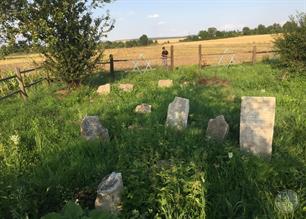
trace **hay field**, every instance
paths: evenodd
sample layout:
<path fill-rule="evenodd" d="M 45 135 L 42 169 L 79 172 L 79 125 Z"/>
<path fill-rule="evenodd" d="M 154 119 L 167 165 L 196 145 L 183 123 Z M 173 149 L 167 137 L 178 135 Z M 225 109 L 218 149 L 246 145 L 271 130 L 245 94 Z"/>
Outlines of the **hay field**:
<path fill-rule="evenodd" d="M 150 61 L 151 65 L 161 65 L 161 60 L 160 56 L 161 52 L 161 47 L 165 46 L 169 51 L 172 44 L 174 47 L 174 62 L 175 66 L 198 64 L 198 45 L 201 44 L 202 46 L 203 59 L 206 64 L 217 64 L 220 59 L 221 55 L 207 55 L 214 53 L 222 53 L 226 50 L 230 53 L 235 53 L 235 62 L 238 63 L 247 62 L 251 60 L 252 54 L 247 52 L 252 51 L 253 45 L 256 44 L 258 52 L 272 50 L 273 46 L 273 40 L 275 36 L 271 35 L 256 35 L 252 36 L 246 36 L 224 39 L 189 42 L 177 42 L 177 38 L 173 40 L 169 39 L 170 43 L 165 45 L 163 41 L 156 45 L 146 47 L 124 48 L 112 49 L 106 50 L 103 59 L 107 61 L 109 54 L 113 54 L 115 59 L 126 59 L 131 61 L 116 63 L 115 66 L 116 70 L 123 69 L 133 68 L 134 62 L 132 60 L 143 58 Z M 32 55 L 14 56 L 9 57 L 5 60 L 0 60 L 0 72 L 12 70 L 16 67 L 27 68 L 35 65 L 35 62 L 39 63 L 43 61 L 43 57 L 38 54 L 30 54 Z M 228 55 L 223 58 L 223 64 L 227 63 L 232 56 Z M 273 54 L 258 54 L 258 60 L 265 56 Z M 138 65 L 143 65 L 146 63 L 140 60 Z M 108 69 L 108 66 L 104 64 L 103 68 Z"/>

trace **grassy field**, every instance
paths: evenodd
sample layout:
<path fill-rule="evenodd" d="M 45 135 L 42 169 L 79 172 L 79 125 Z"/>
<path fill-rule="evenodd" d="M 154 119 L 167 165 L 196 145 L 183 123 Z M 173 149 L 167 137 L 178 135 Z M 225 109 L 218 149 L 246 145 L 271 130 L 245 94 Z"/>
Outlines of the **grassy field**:
<path fill-rule="evenodd" d="M 92 208 L 97 185 L 103 177 L 113 171 L 122 172 L 125 189 L 123 196 L 123 209 L 119 218 L 305 218 L 306 196 L 305 177 L 306 107 L 305 94 L 306 80 L 298 77 L 280 81 L 280 71 L 265 64 L 252 65 L 239 65 L 229 68 L 209 68 L 199 71 L 196 67 L 180 68 L 173 72 L 158 70 L 143 74 L 133 73 L 118 73 L 110 96 L 98 96 L 95 92 L 99 85 L 107 82 L 108 78 L 101 74 L 93 78 L 80 88 L 67 93 L 60 92 L 64 85 L 54 84 L 50 87 L 41 85 L 31 89 L 29 101 L 23 102 L 17 97 L 1 102 L 0 117 L 0 218 L 37 218 L 51 211 L 58 211 L 69 200 L 77 200 L 83 208 Z M 240 97 L 247 96 L 275 96 L 277 100 L 276 117 L 272 158 L 270 162 L 249 155 L 241 154 L 239 150 L 239 133 Z M 191 106 L 187 130 L 177 133 L 164 128 L 168 105 L 176 96 L 189 98 Z M 109 130 L 112 140 L 106 144 L 98 142 L 86 142 L 80 136 L 80 122 L 85 115 L 97 115 Z M 210 141 L 205 138 L 208 119 L 224 114 L 230 126 L 229 136 L 223 144 Z M 274 199 L 280 190 L 293 189 L 299 196 L 300 204 L 294 214 L 283 215 L 274 207 Z M 228 86 L 205 86 L 197 83 L 201 78 L 216 77 L 229 81 Z M 133 112 L 136 105 L 142 103 L 152 104 L 153 112 L 148 115 L 138 115 Z M 116 88 L 117 83 L 132 82 L 136 87 L 132 93 L 123 93 Z M 174 79 L 174 87 L 167 89 L 157 89 L 158 79 Z M 190 81 L 189 85 L 181 86 L 186 81 Z M 232 159 L 228 156 L 230 152 L 234 153 Z M 162 168 L 163 163 L 168 164 Z"/>
<path fill-rule="evenodd" d="M 252 54 L 248 54 L 244 53 L 252 50 L 254 42 L 257 46 L 257 50 L 258 52 L 271 50 L 273 46 L 273 40 L 275 36 L 271 35 L 255 35 L 253 36 L 247 36 L 223 39 L 191 42 L 177 42 L 177 39 L 173 40 L 169 39 L 170 43 L 166 45 L 164 41 L 160 41 L 158 45 L 150 46 L 146 47 L 124 48 L 106 50 L 104 58 L 106 60 L 109 56 L 109 54 L 113 54 L 116 59 L 129 59 L 127 60 L 139 59 L 142 55 L 145 59 L 149 59 L 152 65 L 161 65 L 161 61 L 160 57 L 161 51 L 161 47 L 164 46 L 169 50 L 171 45 L 174 45 L 175 51 L 175 66 L 198 64 L 198 46 L 200 43 L 203 47 L 204 61 L 208 64 L 216 64 L 220 58 L 221 55 L 211 55 L 207 56 L 207 54 L 216 53 L 222 53 L 228 48 L 228 52 L 232 52 L 236 53 L 235 60 L 238 63 L 247 62 L 251 61 Z M 32 55 L 20 56 L 13 56 L 9 57 L 5 60 L 0 60 L 0 71 L 12 70 L 16 67 L 26 68 L 34 65 L 33 62 L 40 63 L 44 59 L 38 54 L 30 54 Z M 133 61 L 116 63 L 116 69 L 122 69 L 133 68 Z M 258 60 L 262 59 L 265 56 L 271 56 L 274 54 L 258 54 Z M 229 62 L 230 56 L 226 56 L 224 60 L 225 62 Z M 108 65 L 103 67 L 108 68 Z M 144 64 L 142 61 L 140 64 Z"/>

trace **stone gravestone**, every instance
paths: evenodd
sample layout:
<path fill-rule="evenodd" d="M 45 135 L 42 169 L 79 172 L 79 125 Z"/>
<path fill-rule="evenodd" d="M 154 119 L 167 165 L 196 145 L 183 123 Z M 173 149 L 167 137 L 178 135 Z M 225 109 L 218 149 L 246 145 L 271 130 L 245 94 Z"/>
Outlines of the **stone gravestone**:
<path fill-rule="evenodd" d="M 189 99 L 187 99 L 179 97 L 175 97 L 174 101 L 173 102 L 169 104 L 168 109 L 167 117 L 166 126 L 172 127 L 178 129 L 183 129 L 187 127 L 189 110 Z"/>
<path fill-rule="evenodd" d="M 272 145 L 274 125 L 275 115 L 275 110 L 276 102 L 275 97 L 242 97 L 241 109 L 240 122 L 240 146 L 241 150 L 245 151 L 250 152 L 256 155 L 260 155 L 266 157 L 270 157 L 272 152 Z"/>
<path fill-rule="evenodd" d="M 171 80 L 159 80 L 158 83 L 158 87 L 163 88 L 169 88 L 173 86 L 173 81 Z"/>
<path fill-rule="evenodd" d="M 123 190 L 123 184 L 122 177 L 121 173 L 118 173 L 114 172 L 109 175 L 102 179 L 102 180 L 98 187 L 97 192 L 97 196 L 95 202 L 95 208 L 111 212 L 116 212 L 120 210 L 121 198 L 121 194 Z"/>
<path fill-rule="evenodd" d="M 119 84 L 119 89 L 123 90 L 125 92 L 129 92 L 133 91 L 134 85 L 132 84 Z"/>
<path fill-rule="evenodd" d="M 97 91 L 98 94 L 101 95 L 109 94 L 111 91 L 111 85 L 110 84 L 107 84 L 99 86 L 98 90 Z"/>
<path fill-rule="evenodd" d="M 104 128 L 101 123 L 98 117 L 96 116 L 86 116 L 83 120 L 81 126 L 81 134 L 85 139 L 90 140 L 99 139 L 103 141 L 109 141 L 109 136 L 108 129 Z"/>
<path fill-rule="evenodd" d="M 152 106 L 148 104 L 142 104 L 137 106 L 136 105 L 135 112 L 137 113 L 141 113 L 145 114 L 147 113 L 151 113 L 151 110 Z"/>
<path fill-rule="evenodd" d="M 208 127 L 206 132 L 206 136 L 215 140 L 222 142 L 225 138 L 228 133 L 229 129 L 229 126 L 225 119 L 223 115 L 219 116 L 218 116 L 214 119 L 210 119 L 208 123 Z"/>

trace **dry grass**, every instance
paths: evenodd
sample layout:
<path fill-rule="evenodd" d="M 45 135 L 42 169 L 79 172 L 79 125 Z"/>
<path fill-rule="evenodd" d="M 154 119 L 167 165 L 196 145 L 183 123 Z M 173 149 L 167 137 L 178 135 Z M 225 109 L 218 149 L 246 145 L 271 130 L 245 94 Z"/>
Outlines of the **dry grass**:
<path fill-rule="evenodd" d="M 235 62 L 238 63 L 247 62 L 251 61 L 252 53 L 245 53 L 252 50 L 253 44 L 257 44 L 257 52 L 272 50 L 274 35 L 256 35 L 254 36 L 246 36 L 215 40 L 211 40 L 191 42 L 178 42 L 179 39 L 168 39 L 159 42 L 159 45 L 144 47 L 128 48 L 110 49 L 105 51 L 104 59 L 107 60 L 109 54 L 113 54 L 115 59 L 123 59 L 134 60 L 143 57 L 150 60 L 151 65 L 160 65 L 161 63 L 160 55 L 161 51 L 161 45 L 166 46 L 169 51 L 172 44 L 174 46 L 175 66 L 198 64 L 198 45 L 201 44 L 203 48 L 202 50 L 204 55 L 203 59 L 206 64 L 217 64 L 221 56 L 222 55 L 207 55 L 214 53 L 223 53 L 226 49 L 230 52 L 235 53 Z M 16 67 L 26 68 L 34 65 L 34 62 L 40 63 L 43 59 L 39 54 L 32 54 L 33 55 L 7 57 L 9 58 L 5 60 L 0 60 L 0 72 L 14 69 Z M 131 61 L 126 62 L 116 63 L 116 69 L 132 68 L 134 63 Z M 258 54 L 258 60 L 266 56 L 270 56 L 273 54 Z M 230 59 L 230 55 L 224 57 L 223 63 L 228 63 Z M 139 61 L 141 64 L 145 64 L 144 61 Z M 164 43 L 170 41 L 169 45 Z M 104 68 L 108 68 L 108 66 L 104 66 Z"/>

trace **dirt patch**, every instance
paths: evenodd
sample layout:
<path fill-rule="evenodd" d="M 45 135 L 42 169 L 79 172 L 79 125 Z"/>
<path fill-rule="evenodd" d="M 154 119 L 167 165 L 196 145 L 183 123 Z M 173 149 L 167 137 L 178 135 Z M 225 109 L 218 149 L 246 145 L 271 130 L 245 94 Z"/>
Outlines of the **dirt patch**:
<path fill-rule="evenodd" d="M 210 78 L 202 78 L 197 82 L 201 85 L 212 86 L 228 86 L 230 83 L 230 81 L 218 78 L 219 77 L 214 77 Z"/>
<path fill-rule="evenodd" d="M 56 91 L 55 94 L 57 94 L 57 95 L 65 97 L 66 96 L 69 94 L 69 91 L 66 87 L 65 89 L 61 89 Z"/>

